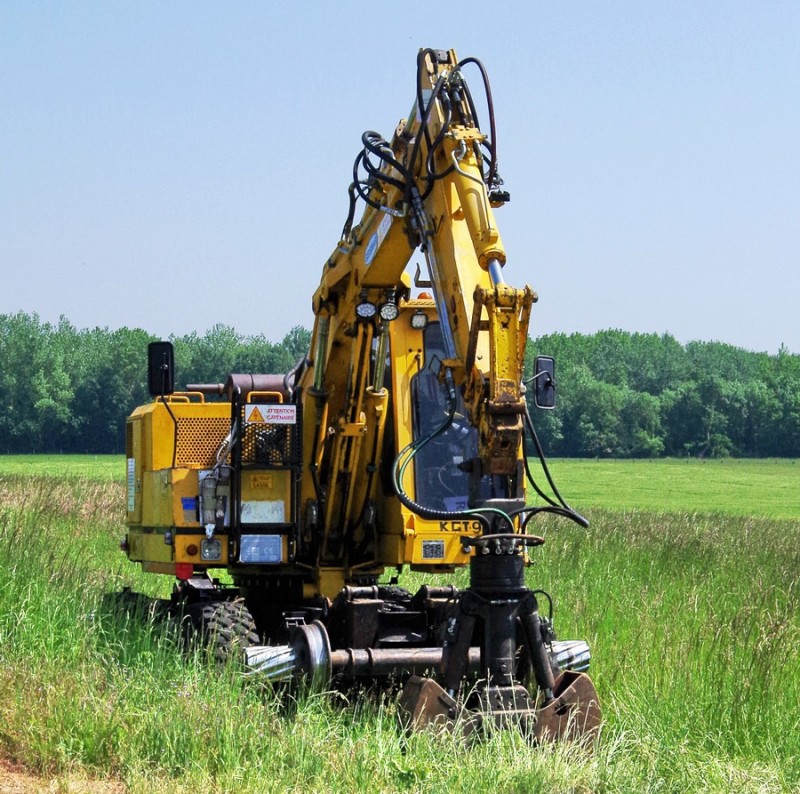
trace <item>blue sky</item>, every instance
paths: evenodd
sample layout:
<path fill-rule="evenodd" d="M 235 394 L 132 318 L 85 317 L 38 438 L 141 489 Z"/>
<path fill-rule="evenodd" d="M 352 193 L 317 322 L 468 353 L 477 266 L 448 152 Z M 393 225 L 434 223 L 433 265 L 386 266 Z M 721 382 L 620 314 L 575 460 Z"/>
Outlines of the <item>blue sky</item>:
<path fill-rule="evenodd" d="M 493 85 L 500 169 L 513 200 L 497 216 L 509 257 L 505 280 L 516 285 L 530 283 L 541 296 L 530 326 L 533 334 L 604 329 L 672 333 L 681 341 L 714 339 L 755 350 L 800 352 L 800 37 L 800 2 L 773 2 L 419 3 L 138 3 L 0 2 L 0 312 L 30 311 L 53 323 L 63 313 L 76 327 L 141 327 L 163 336 L 204 331 L 219 322 L 278 341 L 293 325 L 312 326 L 310 299 L 345 219 L 351 170 L 363 130 L 375 129 L 388 138 L 413 101 L 416 52 L 421 47 L 451 48 L 484 61 Z"/>

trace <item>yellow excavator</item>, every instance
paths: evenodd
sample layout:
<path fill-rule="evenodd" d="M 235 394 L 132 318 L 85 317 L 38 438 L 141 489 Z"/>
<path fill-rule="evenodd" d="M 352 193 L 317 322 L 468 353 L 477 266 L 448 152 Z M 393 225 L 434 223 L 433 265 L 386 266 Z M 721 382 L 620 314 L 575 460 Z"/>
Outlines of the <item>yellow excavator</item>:
<path fill-rule="evenodd" d="M 271 681 L 304 678 L 322 686 L 336 682 L 392 680 L 402 686 L 397 709 L 410 727 L 444 724 L 470 732 L 487 724 L 515 724 L 539 740 L 593 736 L 601 722 L 597 694 L 587 673 L 591 653 L 585 642 L 556 640 L 549 594 L 528 588 L 525 575 L 532 549 L 545 541 L 527 530 L 532 519 L 545 512 L 587 524 L 554 489 L 528 410 L 523 362 L 534 291 L 505 284 L 506 256 L 494 212 L 510 199 L 498 174 L 494 113 L 486 70 L 476 58 L 458 59 L 454 51 L 424 49 L 418 54 L 416 90 L 411 110 L 388 142 L 375 132 L 364 132 L 349 191 L 349 210 L 340 240 L 326 261 L 313 299 L 314 327 L 308 355 L 286 374 L 230 374 L 224 382 L 191 384 L 176 392 L 172 345 L 158 341 L 149 347 L 149 387 L 155 400 L 136 409 L 127 421 L 127 534 L 122 547 L 144 570 L 176 577 L 173 604 L 222 659 L 241 653 L 250 672 Z M 556 400 L 554 362 L 538 356 L 531 381 L 535 405 L 550 409 Z M 537 451 L 551 490 L 537 486 L 525 455 L 526 436 Z M 438 578 L 413 594 L 397 585 L 404 568 Z M 479 129 L 477 103 L 464 75 L 475 72 L 481 80 L 481 108 L 488 111 L 489 133 Z M 440 577 L 468 566 L 468 586 L 460 589 Z M 537 493 L 537 505 L 526 502 L 526 480 Z M 409 262 L 420 251 L 428 272 Z M 210 574 L 224 568 L 225 585 Z M 549 602 L 548 614 L 540 614 L 539 601 Z"/>

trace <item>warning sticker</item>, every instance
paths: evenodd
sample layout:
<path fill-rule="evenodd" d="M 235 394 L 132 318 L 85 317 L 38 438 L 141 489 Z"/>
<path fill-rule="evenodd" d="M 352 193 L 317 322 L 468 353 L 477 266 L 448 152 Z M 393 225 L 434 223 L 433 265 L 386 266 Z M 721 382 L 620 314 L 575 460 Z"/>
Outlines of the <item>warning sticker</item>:
<path fill-rule="evenodd" d="M 265 420 L 258 405 L 247 405 L 245 408 L 245 420 L 250 423 L 265 423 Z"/>
<path fill-rule="evenodd" d="M 297 405 L 254 405 L 253 408 L 258 408 L 264 422 L 269 425 L 292 425 L 297 423 Z"/>
<path fill-rule="evenodd" d="M 271 474 L 261 472 L 263 473 L 251 474 L 250 481 L 251 488 L 256 489 L 266 488 L 270 490 L 273 486 L 273 479 Z"/>

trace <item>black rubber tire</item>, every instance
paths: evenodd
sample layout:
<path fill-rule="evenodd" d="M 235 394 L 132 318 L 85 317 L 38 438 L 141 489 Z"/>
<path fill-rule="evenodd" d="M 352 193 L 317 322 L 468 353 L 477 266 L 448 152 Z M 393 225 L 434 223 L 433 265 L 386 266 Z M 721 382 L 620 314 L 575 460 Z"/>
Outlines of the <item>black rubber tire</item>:
<path fill-rule="evenodd" d="M 240 661 L 243 648 L 261 643 L 254 619 L 242 600 L 229 601 L 219 600 L 196 603 L 189 607 L 191 626 L 195 642 L 199 642 L 206 650 L 210 659 L 224 664 L 232 660 Z"/>

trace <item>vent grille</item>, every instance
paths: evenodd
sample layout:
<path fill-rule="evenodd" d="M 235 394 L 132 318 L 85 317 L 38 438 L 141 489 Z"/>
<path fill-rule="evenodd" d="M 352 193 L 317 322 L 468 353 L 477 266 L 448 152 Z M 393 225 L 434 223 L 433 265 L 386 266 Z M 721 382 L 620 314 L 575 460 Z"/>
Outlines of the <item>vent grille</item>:
<path fill-rule="evenodd" d="M 230 420 L 226 418 L 178 418 L 176 465 L 180 467 L 190 467 L 211 468 L 215 462 L 217 451 L 230 430 Z"/>
<path fill-rule="evenodd" d="M 293 451 L 294 427 L 290 425 L 275 425 L 246 423 L 244 435 L 242 442 L 242 464 L 253 464 L 284 467 L 292 464 L 294 460 Z"/>
<path fill-rule="evenodd" d="M 251 465 L 284 468 L 299 464 L 300 454 L 299 444 L 300 440 L 299 424 L 287 424 L 256 422 L 245 422 L 243 409 L 241 416 L 244 430 L 241 441 L 241 463 L 246 466 Z"/>

